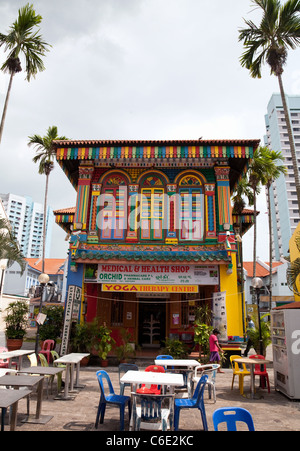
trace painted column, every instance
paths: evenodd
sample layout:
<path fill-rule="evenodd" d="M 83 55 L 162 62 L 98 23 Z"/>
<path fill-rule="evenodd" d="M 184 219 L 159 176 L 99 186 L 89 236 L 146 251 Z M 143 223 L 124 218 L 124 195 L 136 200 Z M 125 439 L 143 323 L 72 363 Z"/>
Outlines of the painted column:
<path fill-rule="evenodd" d="M 219 232 L 223 232 L 227 230 L 232 230 L 232 209 L 231 205 L 230 184 L 229 175 L 230 171 L 230 167 L 225 166 L 223 167 L 215 167 L 215 171 L 217 183 L 218 208 L 219 226 Z"/>
<path fill-rule="evenodd" d="M 126 241 L 129 242 L 138 242 L 138 221 L 137 223 L 138 215 L 138 193 L 139 185 L 133 184 L 129 186 L 128 211 L 128 224 Z"/>
<path fill-rule="evenodd" d="M 98 228 L 97 219 L 98 207 L 97 209 L 98 203 L 98 201 L 101 191 L 102 184 L 92 184 L 91 202 L 90 209 L 89 227 L 88 238 L 88 243 L 97 243 L 99 242 L 97 230 Z"/>
<path fill-rule="evenodd" d="M 216 238 L 216 220 L 215 197 L 215 184 L 205 184 L 205 198 L 206 220 L 206 238 L 208 239 L 212 238 Z"/>
<path fill-rule="evenodd" d="M 177 202 L 176 204 L 177 192 L 177 184 L 171 184 L 167 186 L 167 208 L 166 212 L 167 216 L 167 231 L 165 243 L 168 244 L 178 244 L 178 239 L 176 235 L 177 229 L 177 214 L 176 210 Z"/>
<path fill-rule="evenodd" d="M 94 166 L 89 162 L 85 165 L 82 164 L 79 168 L 79 175 L 77 197 L 77 201 L 75 213 L 74 224 L 74 230 L 80 229 L 83 231 L 87 231 L 88 211 L 90 190 L 91 180 L 94 170 Z"/>

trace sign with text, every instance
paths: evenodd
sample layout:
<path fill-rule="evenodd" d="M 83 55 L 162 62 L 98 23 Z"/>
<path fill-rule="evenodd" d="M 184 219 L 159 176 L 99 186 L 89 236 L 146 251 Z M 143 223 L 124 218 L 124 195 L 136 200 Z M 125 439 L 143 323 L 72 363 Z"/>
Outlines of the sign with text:
<path fill-rule="evenodd" d="M 127 292 L 158 293 L 198 293 L 198 285 L 145 285 L 135 284 L 137 285 L 131 284 L 115 284 L 102 284 L 102 292 Z"/>
<path fill-rule="evenodd" d="M 213 293 L 213 327 L 219 330 L 221 335 L 219 337 L 219 341 L 228 341 L 227 328 L 227 323 L 226 300 L 226 290 L 225 292 Z"/>
<path fill-rule="evenodd" d="M 70 333 L 73 316 L 73 308 L 75 314 L 76 311 L 77 318 L 79 313 L 78 306 L 80 307 L 79 301 L 81 300 L 81 288 L 77 286 L 71 285 L 68 288 L 68 292 L 66 304 L 65 309 L 65 313 L 63 330 L 61 348 L 60 355 L 63 356 L 67 354 Z M 75 310 L 74 308 L 75 303 Z"/>
<path fill-rule="evenodd" d="M 99 264 L 98 267 L 97 279 L 98 283 L 133 284 L 151 285 L 155 284 L 168 285 L 218 285 L 219 281 L 219 271 L 218 266 L 182 265 L 145 265 L 123 264 Z"/>

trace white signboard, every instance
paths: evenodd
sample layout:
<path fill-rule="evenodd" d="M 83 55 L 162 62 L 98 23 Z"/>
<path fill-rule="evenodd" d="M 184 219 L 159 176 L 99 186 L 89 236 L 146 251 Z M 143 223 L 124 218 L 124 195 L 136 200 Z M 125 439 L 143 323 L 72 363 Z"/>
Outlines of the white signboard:
<path fill-rule="evenodd" d="M 226 300 L 226 292 L 222 292 L 218 293 L 213 293 L 213 328 L 215 328 L 219 330 L 221 334 L 219 337 L 220 342 L 221 341 L 226 341 L 228 340 L 227 329 L 227 323 Z"/>
<path fill-rule="evenodd" d="M 188 285 L 219 285 L 219 271 L 218 266 L 184 265 L 177 264 L 175 265 L 162 265 L 164 264 L 148 265 L 120 264 L 98 264 L 97 283 L 139 284 Z"/>
<path fill-rule="evenodd" d="M 75 312 L 77 310 L 78 302 L 81 298 L 81 288 L 77 286 L 71 285 L 68 288 L 68 292 L 66 304 L 65 309 L 65 314 L 63 332 L 62 337 L 61 350 L 60 352 L 61 356 L 67 355 L 69 339 L 71 328 L 74 300 L 76 304 Z M 76 318 L 77 320 L 79 310 L 78 312 L 76 312 L 77 316 Z"/>

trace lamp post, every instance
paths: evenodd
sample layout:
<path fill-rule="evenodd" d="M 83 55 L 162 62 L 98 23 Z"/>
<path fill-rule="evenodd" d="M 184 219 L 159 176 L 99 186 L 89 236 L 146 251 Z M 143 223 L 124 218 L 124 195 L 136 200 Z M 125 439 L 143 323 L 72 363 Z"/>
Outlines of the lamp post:
<path fill-rule="evenodd" d="M 48 275 L 44 273 L 42 273 L 38 278 L 38 280 L 42 289 L 41 290 L 41 296 L 39 309 L 39 313 L 41 313 L 42 309 L 43 302 L 43 298 L 45 286 L 46 286 L 50 279 Z M 40 326 L 38 322 L 37 323 L 37 333 L 36 338 L 35 351 L 36 355 L 38 354 L 39 338 L 39 332 Z"/>
<path fill-rule="evenodd" d="M 263 348 L 262 333 L 261 329 L 260 312 L 260 289 L 262 288 L 263 284 L 262 278 L 256 277 L 252 279 L 251 284 L 254 289 L 255 289 L 256 293 L 257 302 L 258 316 L 259 336 L 260 351 L 260 355 L 263 355 Z"/>

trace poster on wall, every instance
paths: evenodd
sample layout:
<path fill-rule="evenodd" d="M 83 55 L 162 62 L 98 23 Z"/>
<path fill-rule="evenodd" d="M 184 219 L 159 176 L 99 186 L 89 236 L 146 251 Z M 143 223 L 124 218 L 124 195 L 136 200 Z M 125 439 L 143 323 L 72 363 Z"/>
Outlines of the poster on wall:
<path fill-rule="evenodd" d="M 213 328 L 219 330 L 221 334 L 218 338 L 221 341 L 228 341 L 227 328 L 227 323 L 226 300 L 226 290 L 225 292 L 213 293 Z"/>
<path fill-rule="evenodd" d="M 99 264 L 97 274 L 97 282 L 102 284 L 107 283 L 130 284 L 134 285 L 139 284 L 145 285 L 147 284 L 152 285 L 156 284 L 167 285 L 219 285 L 219 269 L 217 265 L 208 265 L 204 266 L 200 265 L 163 265 L 159 264 L 153 265 L 115 264 Z"/>

